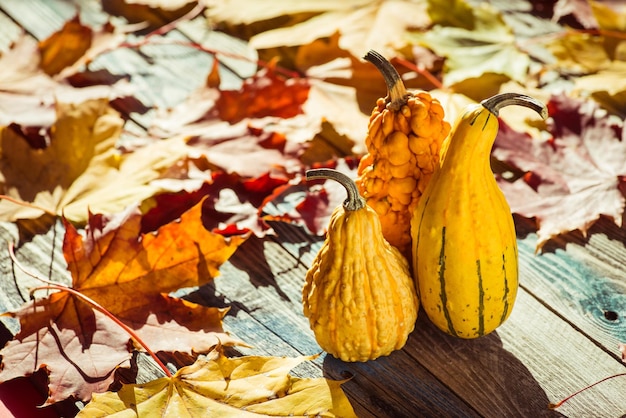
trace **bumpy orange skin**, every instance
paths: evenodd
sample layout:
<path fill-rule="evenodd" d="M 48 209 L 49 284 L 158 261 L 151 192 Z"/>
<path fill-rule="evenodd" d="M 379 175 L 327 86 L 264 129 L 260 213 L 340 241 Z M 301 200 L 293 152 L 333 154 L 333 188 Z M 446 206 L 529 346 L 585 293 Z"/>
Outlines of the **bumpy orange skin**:
<path fill-rule="evenodd" d="M 377 104 L 371 114 L 366 141 L 368 152 L 359 163 L 357 184 L 360 193 L 379 216 L 384 237 L 389 243 L 397 248 L 406 256 L 410 257 L 411 241 L 410 226 L 412 213 L 428 183 L 435 168 L 439 163 L 439 154 L 442 143 L 450 131 L 450 124 L 443 120 L 444 112 L 440 103 L 428 93 L 423 91 L 409 94 L 405 104 L 396 109 L 388 99 L 378 99 Z"/>

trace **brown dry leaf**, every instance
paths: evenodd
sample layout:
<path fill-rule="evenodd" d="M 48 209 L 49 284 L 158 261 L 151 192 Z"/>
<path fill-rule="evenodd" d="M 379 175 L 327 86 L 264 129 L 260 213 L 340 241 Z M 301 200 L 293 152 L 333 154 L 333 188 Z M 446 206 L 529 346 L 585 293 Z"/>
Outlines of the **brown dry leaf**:
<path fill-rule="evenodd" d="M 554 66 L 559 72 L 567 74 L 590 74 L 607 68 L 610 64 L 611 60 L 604 47 L 605 40 L 604 38 L 574 31 L 570 31 L 563 34 L 547 43 L 546 46 L 551 52 L 557 61 Z"/>
<path fill-rule="evenodd" d="M 600 28 L 607 30 L 622 31 L 626 31 L 626 5 L 622 2 L 615 1 L 605 2 L 594 0 L 590 0 L 589 3 L 594 16 Z"/>
<path fill-rule="evenodd" d="M 167 183 L 155 181 L 167 170 L 187 155 L 188 149 L 183 138 L 174 138 L 153 143 L 130 154 L 120 155 L 115 146 L 124 121 L 108 104 L 108 100 L 91 100 L 78 105 L 57 103 L 57 122 L 53 125 L 50 145 L 44 149 L 35 149 L 10 127 L 0 127 L 0 189 L 2 193 L 15 199 L 34 204 L 43 210 L 23 207 L 4 200 L 0 202 L 0 220 L 11 220 L 39 217 L 44 210 L 65 216 L 73 221 L 80 222 L 85 221 L 89 210 L 104 213 L 114 213 L 167 189 Z"/>
<path fill-rule="evenodd" d="M 249 356 L 228 359 L 221 352 L 215 351 L 203 358 L 199 358 L 194 364 L 181 368 L 172 378 L 166 377 L 141 385 L 124 385 L 119 392 L 95 395 L 92 401 L 79 413 L 78 417 L 133 416 L 186 417 L 206 417 L 209 410 L 211 416 L 228 417 L 261 417 L 265 416 L 318 417 L 356 417 L 351 405 L 341 389 L 342 381 L 334 381 L 321 378 L 298 378 L 290 376 L 288 372 L 303 361 L 312 360 L 315 356 L 290 358 Z"/>
<path fill-rule="evenodd" d="M 558 21 L 568 15 L 574 16 L 578 22 L 580 22 L 583 27 L 588 28 L 594 28 L 598 26 L 597 22 L 592 11 L 592 7 L 590 3 L 597 3 L 593 1 L 583 0 L 558 0 L 554 6 L 552 21 Z"/>
<path fill-rule="evenodd" d="M 143 5 L 151 7 L 151 8 L 175 11 L 183 8 L 188 5 L 199 2 L 196 0 L 124 0 L 126 4 L 132 5 L 134 4 L 139 5 Z"/>
<path fill-rule="evenodd" d="M 136 331 L 143 341 L 156 350 L 188 352 L 194 350 L 205 351 L 219 342 L 230 345 L 241 342 L 224 333 L 221 326 L 224 310 L 208 308 L 167 296 L 171 292 L 180 288 L 205 284 L 219 274 L 218 267 L 231 256 L 246 237 L 225 238 L 207 231 L 202 224 L 200 202 L 179 219 L 162 227 L 156 233 L 140 234 L 141 216 L 137 211 L 127 211 L 123 216 L 107 219 L 101 215 L 91 215 L 85 238 L 67 221 L 63 249 L 72 279 L 72 288 L 95 301 Z M 62 291 L 26 304 L 11 315 L 20 319 L 21 331 L 3 348 L 0 382 L 30 374 L 43 367 L 48 370 L 50 382 L 50 403 L 72 396 L 88 401 L 92 392 L 105 391 L 111 381 L 114 368 L 130 358 L 128 347 L 129 336 L 115 323 L 68 292 Z"/>
<path fill-rule="evenodd" d="M 100 28 L 96 30 L 92 28 L 89 48 L 84 51 L 71 65 L 66 65 L 54 79 L 68 79 L 72 78 L 72 81 L 79 80 L 80 71 L 100 55 L 108 51 L 114 50 L 126 40 L 126 34 L 123 30 L 119 30 L 108 22 Z"/>
<path fill-rule="evenodd" d="M 142 24 L 152 29 L 163 27 L 164 23 L 195 16 L 196 12 L 190 13 L 203 1 L 189 0 L 108 0 L 101 3 L 105 12 L 112 15 L 122 16 L 132 23 Z M 200 8 L 195 11 L 199 12 Z"/>
<path fill-rule="evenodd" d="M 573 92 L 583 97 L 590 95 L 597 102 L 604 108 L 621 117 L 626 117 L 626 62 L 622 61 L 612 61 L 608 67 L 594 74 L 576 78 Z"/>
<path fill-rule="evenodd" d="M 267 49 L 275 47 L 303 45 L 321 38 L 328 38 L 338 31 L 342 35 L 339 41 L 340 48 L 350 51 L 354 56 L 361 56 L 371 48 L 387 56 L 393 55 L 393 51 L 406 45 L 405 33 L 408 28 L 425 28 L 430 24 L 424 0 L 395 0 L 376 2 L 365 0 L 350 0 L 346 1 L 316 0 L 286 2 L 279 0 L 252 2 L 245 0 L 207 0 L 207 15 L 210 23 L 228 25 L 237 33 L 253 31 L 255 33 L 245 33 L 243 37 L 249 37 L 251 46 L 257 49 Z"/>
<path fill-rule="evenodd" d="M 370 64 L 361 63 L 352 56 L 334 58 L 332 61 L 308 68 L 306 74 L 310 81 L 311 87 L 308 100 L 304 105 L 304 110 L 308 116 L 323 121 L 328 121 L 336 132 L 359 144 L 363 145 L 369 119 L 369 113 L 373 107 L 377 97 L 384 97 L 387 89 L 380 84 L 381 78 L 376 69 Z M 372 92 L 360 101 L 359 94 L 360 86 L 383 87 L 376 92 Z M 369 106 L 364 103 L 362 107 L 359 102 L 369 102 Z"/>

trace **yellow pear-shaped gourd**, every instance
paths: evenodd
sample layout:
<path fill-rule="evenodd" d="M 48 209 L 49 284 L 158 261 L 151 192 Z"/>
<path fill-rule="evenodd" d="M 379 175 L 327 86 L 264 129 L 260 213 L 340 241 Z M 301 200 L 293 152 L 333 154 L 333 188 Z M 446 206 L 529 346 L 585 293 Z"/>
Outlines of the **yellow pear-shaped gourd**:
<path fill-rule="evenodd" d="M 442 160 L 421 198 L 412 218 L 413 272 L 418 285 L 421 304 L 430 320 L 440 329 L 452 335 L 463 338 L 475 338 L 492 332 L 507 319 L 511 312 L 518 288 L 518 258 L 515 228 L 510 209 L 495 180 L 490 164 L 490 153 L 498 131 L 498 110 L 504 106 L 521 105 L 535 109 L 543 118 L 547 117 L 547 110 L 543 104 L 530 97 L 514 93 L 504 93 L 468 107 L 456 122 L 442 147 Z"/>
<path fill-rule="evenodd" d="M 311 328 L 320 347 L 332 355 L 344 361 L 367 361 L 386 355 L 405 346 L 408 335 L 414 328 L 418 310 L 418 300 L 414 282 L 410 274 L 408 263 L 399 251 L 383 238 L 380 221 L 375 211 L 365 204 L 354 182 L 344 174 L 331 169 L 319 169 L 307 171 L 307 180 L 325 178 L 336 180 L 345 187 L 348 194 L 346 201 L 332 213 L 325 241 L 307 273 L 303 293 L 303 305 L 304 315 L 309 318 Z"/>

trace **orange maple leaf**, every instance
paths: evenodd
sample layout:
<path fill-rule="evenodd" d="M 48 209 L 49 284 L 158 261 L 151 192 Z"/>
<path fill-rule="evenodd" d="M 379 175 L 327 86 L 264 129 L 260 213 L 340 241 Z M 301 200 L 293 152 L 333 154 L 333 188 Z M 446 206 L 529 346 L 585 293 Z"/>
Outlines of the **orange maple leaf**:
<path fill-rule="evenodd" d="M 38 43 L 41 56 L 40 66 L 47 74 L 52 75 L 59 73 L 63 69 L 79 60 L 87 51 L 91 45 L 93 33 L 91 28 L 80 23 L 80 20 L 77 15 L 74 19 L 66 22 L 62 29 L 54 33 L 48 38 Z"/>
<path fill-rule="evenodd" d="M 234 124 L 248 117 L 257 118 L 268 116 L 275 116 L 283 118 L 291 118 L 303 112 L 302 106 L 307 101 L 310 87 L 308 80 L 301 78 L 291 78 L 287 79 L 276 72 L 274 63 L 265 68 L 245 81 L 241 89 L 236 91 L 230 90 L 221 91 L 220 95 L 216 102 L 216 107 L 222 119 Z"/>
<path fill-rule="evenodd" d="M 229 239 L 208 231 L 203 227 L 201 217 L 202 201 L 175 221 L 163 226 L 156 233 L 140 234 L 141 214 L 134 210 L 112 219 L 99 215 L 90 215 L 85 238 L 68 222 L 64 221 L 66 229 L 63 250 L 72 278 L 72 288 L 101 305 L 132 329 L 154 351 L 206 351 L 218 342 L 227 345 L 242 344 L 222 331 L 221 320 L 226 310 L 206 307 L 171 297 L 166 294 L 180 288 L 205 284 L 219 274 L 219 266 L 229 258 L 246 237 L 238 236 Z M 45 298 L 30 302 L 10 315 L 20 319 L 21 331 L 3 348 L 0 382 L 31 374 L 43 367 L 48 370 L 50 382 L 50 394 L 47 404 L 71 397 L 89 401 L 92 392 L 105 391 L 113 379 L 113 370 L 129 358 L 129 336 L 108 318 L 68 292 L 56 292 Z"/>

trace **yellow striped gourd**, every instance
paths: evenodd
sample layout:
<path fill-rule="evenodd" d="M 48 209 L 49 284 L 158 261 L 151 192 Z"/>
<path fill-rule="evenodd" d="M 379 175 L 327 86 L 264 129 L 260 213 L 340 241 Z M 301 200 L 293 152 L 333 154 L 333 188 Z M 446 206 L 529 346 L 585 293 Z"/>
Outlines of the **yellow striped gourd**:
<path fill-rule="evenodd" d="M 414 212 L 411 222 L 413 269 L 421 303 L 428 317 L 440 329 L 452 335 L 463 338 L 475 338 L 492 332 L 506 320 L 511 312 L 518 288 L 518 258 L 515 228 L 509 206 L 497 184 L 490 166 L 490 153 L 498 131 L 498 110 L 507 105 L 521 105 L 532 108 L 545 118 L 548 111 L 543 104 L 530 97 L 514 93 L 503 93 L 485 100 L 479 104 L 470 105 L 458 119 L 443 144 L 440 167 L 436 169 Z"/>

